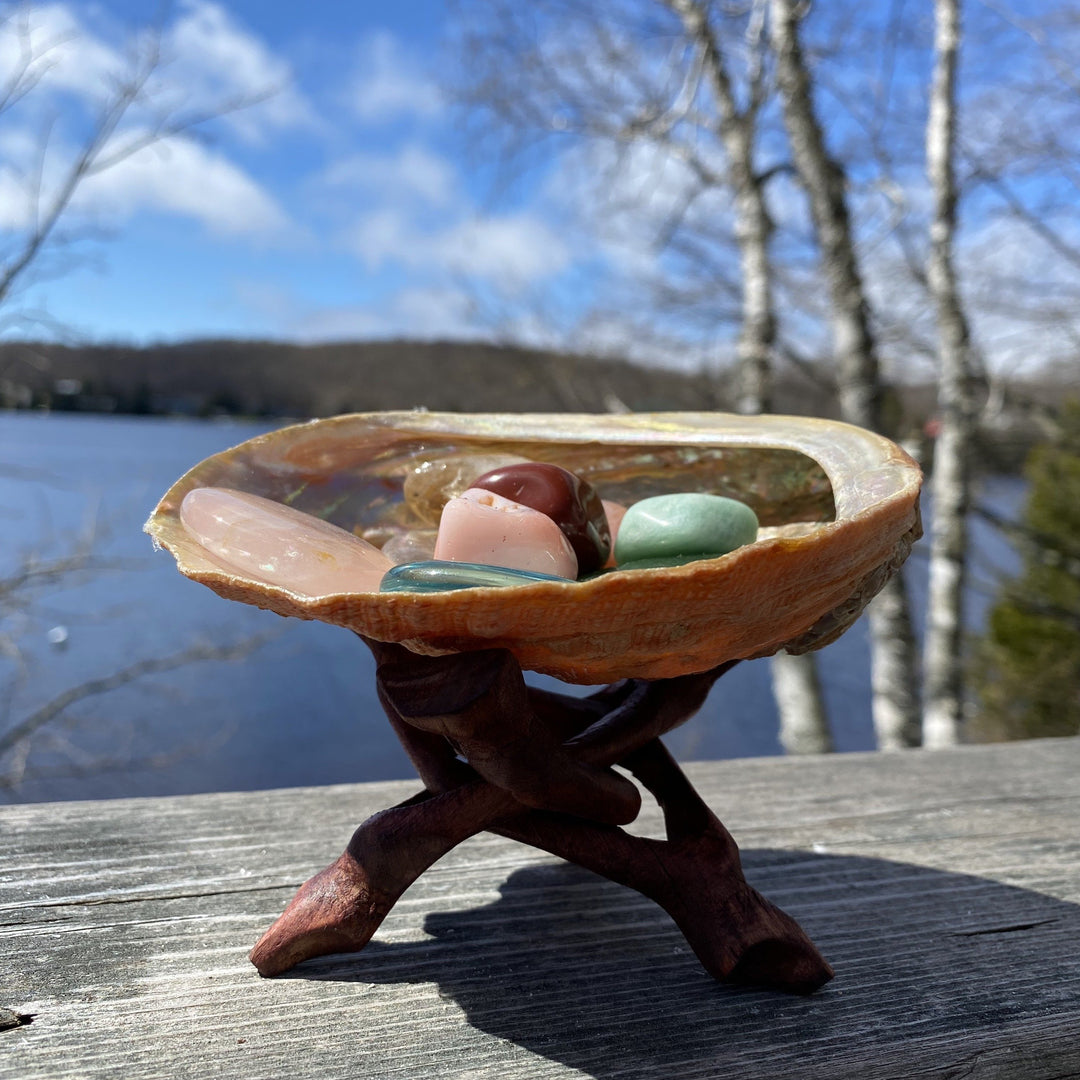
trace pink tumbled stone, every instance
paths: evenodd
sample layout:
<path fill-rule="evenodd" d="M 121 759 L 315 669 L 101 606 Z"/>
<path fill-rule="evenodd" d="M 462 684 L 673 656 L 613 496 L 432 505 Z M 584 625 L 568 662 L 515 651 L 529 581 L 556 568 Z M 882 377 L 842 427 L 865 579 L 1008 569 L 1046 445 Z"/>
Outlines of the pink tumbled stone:
<path fill-rule="evenodd" d="M 248 493 L 229 489 L 208 487 L 191 490 L 184 498 L 179 515 L 186 531 L 220 563 L 247 576 L 311 597 L 354 592 L 377 592 L 383 575 L 394 564 L 377 548 L 341 528 L 283 504 Z"/>
<path fill-rule="evenodd" d="M 607 568 L 615 566 L 614 553 L 614 545 L 619 526 L 627 511 L 627 507 L 621 504 L 607 500 L 601 500 L 608 522 L 611 539 L 611 552 L 604 566 Z"/>
<path fill-rule="evenodd" d="M 462 495 L 448 501 L 443 509 L 434 553 L 437 560 L 479 563 L 547 574 L 573 579 L 577 577 L 577 558 L 568 540 L 557 524 L 546 515 L 489 491 L 469 488 Z"/>

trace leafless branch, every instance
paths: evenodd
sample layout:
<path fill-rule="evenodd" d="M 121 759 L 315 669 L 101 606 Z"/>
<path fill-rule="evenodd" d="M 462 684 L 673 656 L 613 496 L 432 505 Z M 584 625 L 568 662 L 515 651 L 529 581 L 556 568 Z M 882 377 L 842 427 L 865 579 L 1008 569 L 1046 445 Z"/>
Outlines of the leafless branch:
<path fill-rule="evenodd" d="M 65 166 L 59 180 L 46 192 L 44 171 L 51 141 L 51 128 L 47 124 L 39 137 L 35 165 L 27 185 L 33 208 L 31 225 L 18 235 L 14 251 L 0 261 L 0 307 L 5 303 L 29 270 L 39 262 L 47 246 L 63 240 L 57 231 L 84 181 L 109 170 L 150 147 L 200 130 L 211 121 L 261 103 L 277 91 L 272 87 L 261 93 L 239 96 L 216 103 L 211 109 L 185 110 L 169 107 L 163 109 L 152 123 L 125 132 L 124 125 L 137 105 L 149 105 L 151 80 L 162 67 L 161 31 L 159 26 L 141 37 L 128 71 L 116 79 L 90 130 Z M 0 115 L 34 90 L 48 69 L 47 57 L 61 42 L 53 41 L 35 51 L 31 44 L 29 27 L 20 26 L 20 58 L 0 93 Z"/>
<path fill-rule="evenodd" d="M 11 109 L 34 89 L 53 66 L 50 53 L 67 39 L 54 39 L 36 50 L 32 46 L 29 13 L 25 9 L 0 21 L 0 29 L 8 22 L 17 22 L 17 34 L 19 46 L 19 56 L 0 88 L 0 115 Z"/>
<path fill-rule="evenodd" d="M 239 642 L 227 645 L 200 643 L 181 651 L 164 657 L 144 659 L 103 677 L 89 680 L 60 694 L 0 734 L 0 756 L 6 754 L 62 715 L 77 703 L 109 692 L 148 676 L 176 670 L 194 663 L 212 661 L 231 661 L 244 658 L 270 640 L 271 634 L 251 637 Z"/>

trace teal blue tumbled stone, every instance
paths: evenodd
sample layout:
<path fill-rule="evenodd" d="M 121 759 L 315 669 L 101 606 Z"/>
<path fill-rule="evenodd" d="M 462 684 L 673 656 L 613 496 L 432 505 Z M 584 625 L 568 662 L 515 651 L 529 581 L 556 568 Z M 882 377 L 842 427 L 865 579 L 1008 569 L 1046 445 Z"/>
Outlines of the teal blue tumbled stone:
<path fill-rule="evenodd" d="M 501 587 L 551 581 L 565 583 L 566 579 L 550 575 L 477 563 L 432 560 L 398 565 L 386 572 L 380 583 L 380 592 L 437 592 L 480 587 Z"/>
<path fill-rule="evenodd" d="M 757 539 L 758 520 L 753 510 L 737 500 L 704 493 L 681 493 L 646 498 L 630 506 L 619 527 L 615 545 L 615 561 L 619 569 L 680 565 L 686 562 L 725 554 Z"/>

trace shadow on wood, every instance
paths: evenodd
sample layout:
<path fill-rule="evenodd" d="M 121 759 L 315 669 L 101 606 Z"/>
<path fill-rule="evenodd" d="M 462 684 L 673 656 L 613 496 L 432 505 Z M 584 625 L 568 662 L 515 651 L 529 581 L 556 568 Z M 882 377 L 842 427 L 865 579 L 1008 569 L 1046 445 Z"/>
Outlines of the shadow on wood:
<path fill-rule="evenodd" d="M 746 877 L 788 907 L 835 961 L 839 976 L 811 999 L 729 988 L 707 977 L 672 924 L 648 901 L 569 864 L 544 865 L 516 871 L 503 883 L 498 901 L 481 909 L 432 913 L 425 918 L 426 942 L 387 946 L 374 940 L 363 954 L 311 960 L 285 978 L 381 984 L 438 983 L 440 996 L 463 1009 L 471 1026 L 601 1080 L 682 1075 L 758 1077 L 800 1076 L 865 1077 L 871 1060 L 875 1076 L 906 1077 L 912 1061 L 935 1066 L 927 1075 L 1032 1077 L 1080 1075 L 1080 1049 L 1067 1037 L 1049 1047 L 1027 1026 L 1068 1000 L 1080 1022 L 1080 973 L 1071 948 L 1080 933 L 1080 906 L 989 880 L 878 859 L 772 850 L 743 851 Z"/>

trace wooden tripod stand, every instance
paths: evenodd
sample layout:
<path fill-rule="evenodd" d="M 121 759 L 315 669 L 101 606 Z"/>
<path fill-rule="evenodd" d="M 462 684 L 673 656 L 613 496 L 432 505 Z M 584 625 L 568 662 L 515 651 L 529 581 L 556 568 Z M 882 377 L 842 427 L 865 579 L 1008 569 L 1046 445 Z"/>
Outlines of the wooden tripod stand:
<path fill-rule="evenodd" d="M 417 795 L 368 819 L 357 829 L 340 859 L 305 883 L 250 954 L 261 975 L 279 975 L 304 960 L 320 955 L 361 950 L 406 888 L 446 852 L 483 829 L 535 846 L 643 893 L 669 913 L 706 970 L 718 979 L 808 994 L 832 978 L 833 971 L 795 921 L 745 883 L 735 841 L 702 800 L 658 738 L 696 713 L 716 679 L 736 663 L 732 661 L 707 672 L 654 681 L 625 679 L 583 700 L 527 687 L 512 653 L 499 649 L 424 658 L 396 645 L 364 639 L 376 657 L 379 699 L 426 787 Z M 616 764 L 629 771 L 663 808 L 666 832 L 664 841 L 633 836 L 618 827 L 635 819 L 640 807 L 639 787 L 610 767 Z"/>

